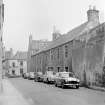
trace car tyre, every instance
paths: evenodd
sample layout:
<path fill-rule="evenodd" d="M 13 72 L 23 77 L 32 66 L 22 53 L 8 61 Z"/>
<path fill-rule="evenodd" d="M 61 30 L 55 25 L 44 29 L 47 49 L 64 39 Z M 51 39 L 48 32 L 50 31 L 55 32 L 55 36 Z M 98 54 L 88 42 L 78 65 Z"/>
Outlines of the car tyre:
<path fill-rule="evenodd" d="M 49 82 L 48 77 L 46 81 L 49 85 Z"/>
<path fill-rule="evenodd" d="M 34 82 L 36 82 L 36 79 L 34 79 Z"/>
<path fill-rule="evenodd" d="M 76 89 L 79 89 L 79 86 L 76 86 Z"/>
<path fill-rule="evenodd" d="M 65 87 L 63 83 L 62 82 L 61 88 L 64 89 Z"/>
<path fill-rule="evenodd" d="M 57 87 L 57 83 L 55 81 L 55 87 Z"/>

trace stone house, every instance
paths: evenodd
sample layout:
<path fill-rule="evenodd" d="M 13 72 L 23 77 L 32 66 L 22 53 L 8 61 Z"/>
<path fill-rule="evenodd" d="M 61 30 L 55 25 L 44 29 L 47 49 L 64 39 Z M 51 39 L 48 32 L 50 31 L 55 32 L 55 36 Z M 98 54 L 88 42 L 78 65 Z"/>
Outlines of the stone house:
<path fill-rule="evenodd" d="M 20 76 L 24 73 L 27 72 L 27 52 L 18 52 L 14 55 L 13 56 L 12 51 L 6 51 L 5 54 L 5 61 L 4 62 L 5 66 L 4 67 L 9 74 L 12 75 Z"/>
<path fill-rule="evenodd" d="M 58 35 L 60 33 L 58 33 L 54 32 L 53 35 L 54 39 L 47 47 L 42 49 L 35 53 L 31 56 L 32 60 L 31 59 L 32 68 L 35 72 L 40 71 L 44 72 L 43 73 L 47 70 L 52 70 L 56 72 L 63 71 L 67 71 L 74 72 L 77 77 L 81 80 L 81 83 L 85 83 L 87 85 L 99 85 L 103 82 L 102 78 L 103 74 L 104 56 L 105 50 L 105 38 L 104 40 L 105 34 L 105 23 L 100 23 L 99 18 L 99 11 L 95 9 L 95 7 L 91 8 L 87 11 L 87 18 L 88 20 L 86 22 L 75 28 L 63 35 Z M 56 37 L 55 37 L 56 35 L 58 36 Z"/>
<path fill-rule="evenodd" d="M 6 51 L 4 51 L 4 55 L 3 64 L 3 69 L 7 71 L 8 71 L 9 67 L 9 58 L 10 60 L 13 56 L 13 51 L 11 47 L 10 50 Z"/>

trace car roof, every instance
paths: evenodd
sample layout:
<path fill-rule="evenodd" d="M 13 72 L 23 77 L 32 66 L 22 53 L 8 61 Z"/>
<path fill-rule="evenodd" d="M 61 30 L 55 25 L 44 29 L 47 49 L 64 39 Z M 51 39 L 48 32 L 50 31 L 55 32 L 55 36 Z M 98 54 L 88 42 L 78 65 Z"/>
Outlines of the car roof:
<path fill-rule="evenodd" d="M 57 72 L 62 74 L 63 73 L 68 73 L 75 74 L 73 72 L 69 72 L 64 71 L 62 72 Z"/>

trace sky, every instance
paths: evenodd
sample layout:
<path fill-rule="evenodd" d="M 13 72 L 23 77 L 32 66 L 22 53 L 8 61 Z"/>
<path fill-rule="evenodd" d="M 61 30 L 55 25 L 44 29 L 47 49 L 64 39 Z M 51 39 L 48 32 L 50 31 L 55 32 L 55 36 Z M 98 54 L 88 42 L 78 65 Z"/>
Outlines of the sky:
<path fill-rule="evenodd" d="M 77 26 L 87 21 L 87 13 L 86 13 L 89 8 L 89 5 L 96 6 L 96 10 L 97 8 L 100 12 L 100 21 L 103 22 L 105 21 L 105 0 L 4 0 L 5 10 L 5 15 L 3 31 L 3 37 L 4 45 L 6 49 L 7 50 L 11 48 L 13 48 L 14 52 L 19 51 L 27 51 L 28 49 L 28 45 L 29 37 L 30 33 L 32 35 L 34 40 L 46 39 L 51 40 L 52 38 L 53 26 L 57 26 L 56 27 L 62 34 L 65 33 L 66 33 Z"/>

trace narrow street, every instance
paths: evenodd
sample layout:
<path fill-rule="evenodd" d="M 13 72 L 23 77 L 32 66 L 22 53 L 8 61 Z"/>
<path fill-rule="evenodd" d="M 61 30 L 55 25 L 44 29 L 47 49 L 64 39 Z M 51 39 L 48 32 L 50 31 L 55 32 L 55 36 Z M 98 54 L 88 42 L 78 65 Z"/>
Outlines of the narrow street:
<path fill-rule="evenodd" d="M 63 89 L 56 87 L 53 85 L 43 84 L 45 83 L 34 82 L 33 80 L 29 80 L 21 78 L 9 78 L 9 80 L 11 83 L 17 90 L 30 104 L 31 105 L 105 105 L 105 92 L 98 91 L 85 88 L 81 87 L 79 88 L 81 89 Z"/>

